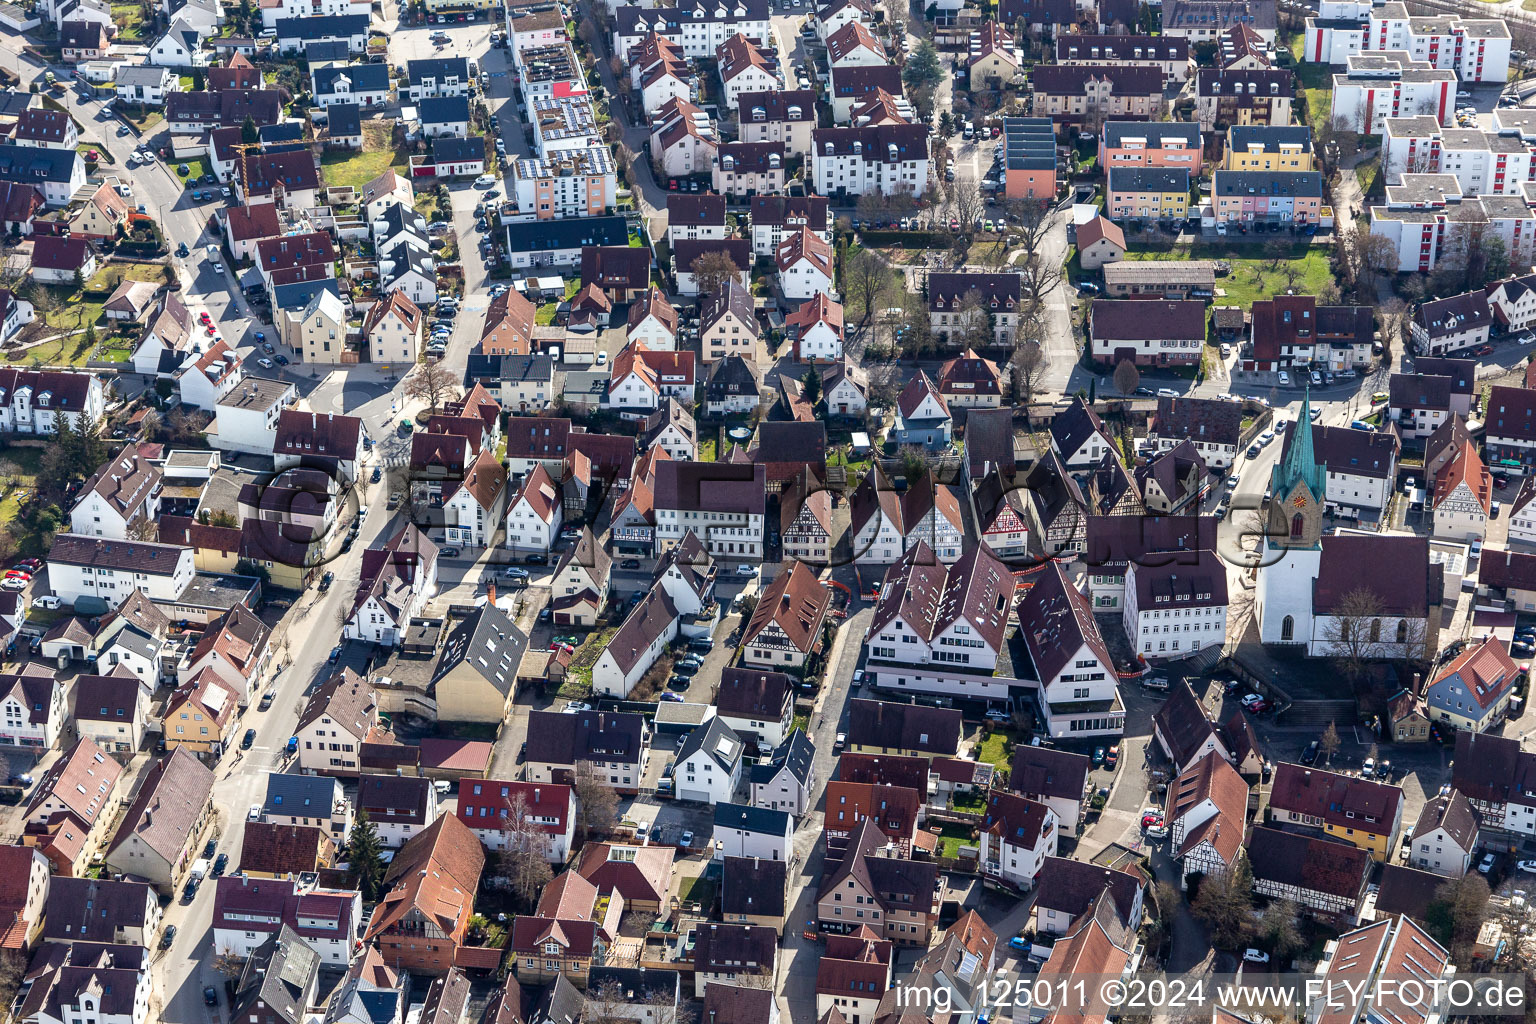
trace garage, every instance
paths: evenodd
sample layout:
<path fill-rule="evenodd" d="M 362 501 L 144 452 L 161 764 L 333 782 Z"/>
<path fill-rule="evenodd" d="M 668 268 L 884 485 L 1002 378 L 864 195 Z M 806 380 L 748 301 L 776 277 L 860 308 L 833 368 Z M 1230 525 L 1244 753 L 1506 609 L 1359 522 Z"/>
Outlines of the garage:
<path fill-rule="evenodd" d="M 706 790 L 700 789 L 690 789 L 684 788 L 678 790 L 678 800 L 702 803 L 713 803 L 710 793 Z"/>

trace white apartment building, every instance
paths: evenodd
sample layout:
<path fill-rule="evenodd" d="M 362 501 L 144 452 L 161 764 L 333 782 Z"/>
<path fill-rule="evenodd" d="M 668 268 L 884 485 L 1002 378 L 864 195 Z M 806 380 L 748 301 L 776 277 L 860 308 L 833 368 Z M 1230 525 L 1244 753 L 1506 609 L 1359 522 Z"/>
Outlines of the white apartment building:
<path fill-rule="evenodd" d="M 1457 79 L 1453 72 L 1435 69 L 1428 61 L 1416 60 L 1400 49 L 1351 54 L 1346 60 L 1347 72 L 1333 75 L 1333 90 L 1330 117 L 1334 125 L 1346 125 L 1348 129 L 1367 134 L 1381 134 L 1387 117 L 1432 116 L 1447 124 L 1453 115 L 1457 94 Z"/>
<path fill-rule="evenodd" d="M 1388 118 L 1384 123 L 1382 160 L 1387 183 L 1398 184 L 1404 173 L 1443 174 L 1454 177 L 1463 196 L 1506 195 L 1523 196 L 1526 182 L 1532 179 L 1532 147 L 1515 134 L 1501 134 L 1474 129 L 1442 128 L 1432 115 L 1405 118 Z"/>
<path fill-rule="evenodd" d="M 613 29 L 613 52 L 625 54 L 648 33 L 653 31 L 681 45 L 686 56 L 691 59 L 714 58 L 719 47 L 736 34 L 766 42 L 774 38 L 770 21 L 768 0 L 685 0 L 674 7 L 645 7 L 627 4 L 617 9 Z"/>
<path fill-rule="evenodd" d="M 1438 70 L 1453 72 L 1462 82 L 1505 82 L 1509 79 L 1511 36 L 1502 18 L 1468 19 L 1455 15 L 1411 16 L 1402 2 L 1373 3 L 1369 0 L 1323 0 L 1316 16 L 1307 18 L 1304 38 L 1303 61 L 1337 65 L 1346 63 L 1350 55 L 1366 51 L 1400 50 Z"/>
<path fill-rule="evenodd" d="M 1167 564 L 1138 565 L 1133 559 L 1127 567 L 1122 617 L 1127 636 L 1131 638 L 1138 654 L 1148 659 L 1177 659 L 1225 643 L 1228 594 L 1224 562 L 1212 551 L 1203 550 L 1192 560 L 1186 555 Z"/>
<path fill-rule="evenodd" d="M 617 177 L 609 146 L 598 144 L 582 149 L 561 150 L 553 159 L 520 159 L 513 162 L 513 177 L 510 197 L 516 201 L 519 216 L 541 219 L 574 218 L 599 215 L 614 207 L 616 201 Z"/>
<path fill-rule="evenodd" d="M 1448 175 L 1403 175 L 1402 186 L 1387 186 L 1386 204 L 1370 207 L 1370 233 L 1388 238 L 1397 251 L 1399 273 L 1431 273 L 1442 259 L 1463 259 L 1467 247 L 1482 238 L 1497 238 L 1509 254 L 1511 267 L 1529 266 L 1536 261 L 1536 215 L 1523 197 L 1497 195 L 1464 197 L 1456 180 Z"/>
<path fill-rule="evenodd" d="M 832 197 L 854 196 L 874 192 L 889 196 L 905 192 L 919 198 L 926 189 L 929 171 L 927 129 L 922 124 L 886 124 L 860 127 L 838 127 L 813 131 L 811 179 L 818 193 Z"/>

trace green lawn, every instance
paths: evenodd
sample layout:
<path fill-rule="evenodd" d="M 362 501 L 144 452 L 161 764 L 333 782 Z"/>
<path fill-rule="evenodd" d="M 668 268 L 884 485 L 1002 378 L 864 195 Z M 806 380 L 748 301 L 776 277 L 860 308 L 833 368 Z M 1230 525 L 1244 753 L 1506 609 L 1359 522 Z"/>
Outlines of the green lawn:
<path fill-rule="evenodd" d="M 558 310 L 558 303 L 553 302 L 540 305 L 536 312 L 536 324 L 548 326 L 554 323 Z"/>
<path fill-rule="evenodd" d="M 938 840 L 939 856 L 950 859 L 959 859 L 959 847 L 963 845 L 975 845 L 975 841 L 971 838 L 969 827 L 955 824 L 944 824 Z"/>
<path fill-rule="evenodd" d="M 1369 198 L 1381 183 L 1380 164 L 1379 158 L 1374 158 L 1356 165 L 1355 174 L 1363 196 Z"/>
<path fill-rule="evenodd" d="M 322 171 L 326 185 L 332 187 L 351 186 L 358 190 L 389 168 L 405 173 L 407 166 L 406 158 L 392 150 L 381 150 L 374 152 L 356 153 L 341 151 L 324 153 L 321 159 Z"/>
<path fill-rule="evenodd" d="M 143 8 L 137 4 L 112 4 L 110 8 L 111 17 L 118 28 L 117 41 L 122 42 L 143 40 Z"/>
<path fill-rule="evenodd" d="M 992 733 L 983 740 L 976 755 L 978 761 L 991 763 L 998 769 L 1005 770 L 1010 767 L 1014 749 L 1019 741 L 1011 733 L 999 730 Z"/>
<path fill-rule="evenodd" d="M 160 283 L 164 281 L 163 269 L 160 265 L 132 263 L 111 263 L 102 267 L 86 283 L 86 291 L 102 291 L 110 293 L 124 280 Z"/>
<path fill-rule="evenodd" d="M 1298 61 L 1296 69 L 1300 94 L 1306 98 L 1309 121 L 1315 133 L 1322 131 L 1331 117 L 1332 73 L 1331 67 L 1314 63 L 1300 63 L 1301 40 L 1299 36 L 1293 48 Z"/>
<path fill-rule="evenodd" d="M 698 461 L 716 461 L 717 457 L 717 441 L 711 437 L 711 439 L 701 440 L 698 446 Z"/>
<path fill-rule="evenodd" d="M 16 466 L 19 471 L 17 475 L 18 484 L 17 488 L 6 492 L 0 500 L 0 526 L 8 524 L 14 519 L 19 509 L 19 495 L 24 492 L 29 492 L 35 487 L 37 475 L 40 471 L 44 449 L 13 447 L 4 452 L 0 457 L 0 461 L 8 462 Z"/>
<path fill-rule="evenodd" d="M 179 178 L 183 180 L 192 179 L 200 180 L 210 172 L 207 162 L 201 158 L 195 158 L 187 160 L 175 162 L 174 169 Z"/>
<path fill-rule="evenodd" d="M 1243 247 L 1202 244 L 1175 247 L 1171 250 L 1126 252 L 1127 260 L 1225 260 L 1231 264 L 1231 273 L 1216 278 L 1217 304 L 1236 305 L 1248 310 L 1254 301 L 1285 293 L 1288 288 L 1294 288 L 1297 294 L 1315 294 L 1332 280 L 1327 253 L 1323 248 L 1277 240 L 1269 245 L 1283 245 L 1287 252 L 1272 269 L 1266 244 Z M 1294 278 L 1287 277 L 1288 268 L 1293 271 Z M 1235 255 L 1243 252 L 1253 253 L 1249 256 Z"/>
<path fill-rule="evenodd" d="M 702 909 L 707 911 L 713 904 L 717 886 L 716 882 L 700 877 L 686 876 L 679 879 L 678 891 L 680 900 L 685 903 L 696 902 Z"/>

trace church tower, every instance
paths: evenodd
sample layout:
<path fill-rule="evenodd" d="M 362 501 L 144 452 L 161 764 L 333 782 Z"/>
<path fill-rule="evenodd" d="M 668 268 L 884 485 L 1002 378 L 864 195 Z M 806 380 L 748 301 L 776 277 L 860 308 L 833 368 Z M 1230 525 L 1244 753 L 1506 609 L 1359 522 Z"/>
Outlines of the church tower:
<path fill-rule="evenodd" d="M 1312 594 L 1320 563 L 1326 476 L 1326 465 L 1316 461 L 1309 393 L 1292 428 L 1291 444 L 1273 471 L 1269 504 L 1256 597 L 1256 606 L 1262 642 L 1280 644 L 1310 642 L 1312 629 Z"/>

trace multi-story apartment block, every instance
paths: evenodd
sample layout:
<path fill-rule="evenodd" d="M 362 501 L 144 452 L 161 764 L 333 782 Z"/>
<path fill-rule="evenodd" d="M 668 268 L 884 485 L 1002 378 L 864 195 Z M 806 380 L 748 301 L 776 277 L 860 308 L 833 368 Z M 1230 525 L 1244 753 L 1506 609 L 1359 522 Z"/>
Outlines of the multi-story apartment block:
<path fill-rule="evenodd" d="M 1201 69 L 1197 77 L 1197 114 L 1201 127 L 1209 131 L 1221 126 L 1257 124 L 1264 125 L 1290 125 L 1293 90 L 1291 70 L 1267 68 L 1255 69 Z"/>
<path fill-rule="evenodd" d="M 813 159 L 810 167 L 812 183 L 819 194 L 840 198 L 874 192 L 889 196 L 905 193 L 917 199 L 926 191 L 929 174 L 927 128 L 920 124 L 884 124 L 859 127 L 840 127 L 813 130 Z"/>
<path fill-rule="evenodd" d="M 1188 215 L 1190 188 L 1190 172 L 1187 168 L 1116 166 L 1108 168 L 1107 215 L 1113 220 L 1162 220 L 1183 219 Z"/>
<path fill-rule="evenodd" d="M 1156 120 L 1163 103 L 1163 75 L 1157 67 L 1113 64 L 1078 64 L 1074 65 L 1038 65 L 1033 71 L 1034 111 L 1037 115 L 1050 116 L 1057 125 L 1080 124 L 1092 118 L 1125 118 L 1141 120 Z"/>
<path fill-rule="evenodd" d="M 594 145 L 583 149 L 561 150 L 551 160 L 521 159 L 513 163 L 512 194 L 517 204 L 519 214 L 539 220 L 599 216 L 614 206 L 617 177 L 609 148 L 605 145 Z"/>
<path fill-rule="evenodd" d="M 1316 171 L 1237 171 L 1217 170 L 1214 175 L 1212 191 L 1212 208 L 1218 225 L 1256 222 L 1296 227 L 1319 224 L 1323 205 L 1323 183 L 1321 173 Z"/>
<path fill-rule="evenodd" d="M 627 4 L 617 9 L 613 31 L 613 53 L 625 53 L 648 33 L 653 31 L 682 45 L 685 56 L 691 59 L 714 58 L 719 47 L 735 34 L 766 42 L 774 38 L 769 18 L 769 0 L 731 0 L 711 3 L 707 0 L 686 0 L 676 6 L 649 8 Z"/>
<path fill-rule="evenodd" d="M 1398 273 L 1432 272 L 1442 259 L 1464 260 L 1469 246 L 1494 237 L 1505 248 L 1512 266 L 1530 266 L 1536 259 L 1536 215 L 1525 198 L 1505 195 L 1464 197 L 1457 180 L 1451 175 L 1405 174 L 1399 186 L 1387 186 L 1386 204 L 1371 207 L 1370 233 L 1388 238 L 1396 249 Z"/>
<path fill-rule="evenodd" d="M 1021 293 L 1019 275 L 1010 273 L 932 273 L 928 280 L 930 321 L 935 334 L 946 343 L 953 337 L 958 341 L 965 337 L 972 316 L 986 315 L 991 318 L 995 340 L 1000 345 L 1010 345 L 1018 322 Z M 974 294 L 980 306 L 967 304 L 967 298 Z"/>
<path fill-rule="evenodd" d="M 1306 125 L 1233 125 L 1228 129 L 1222 168 L 1228 170 L 1253 171 L 1306 171 L 1316 169 L 1311 128 Z"/>
<path fill-rule="evenodd" d="M 1351 54 L 1346 61 L 1347 72 L 1333 75 L 1332 105 L 1329 116 L 1334 127 L 1366 134 L 1381 134 L 1386 118 L 1425 115 L 1435 116 L 1443 123 L 1448 123 L 1456 103 L 1457 81 L 1455 73 L 1435 69 L 1428 61 L 1416 60 L 1401 49 Z"/>
<path fill-rule="evenodd" d="M 1382 167 L 1388 184 L 1400 184 L 1403 174 L 1448 174 L 1455 177 L 1462 195 L 1524 195 L 1524 186 L 1533 176 L 1532 146 L 1515 134 L 1502 134 L 1473 129 L 1443 128 L 1435 117 L 1428 115 L 1385 119 L 1382 140 Z"/>
<path fill-rule="evenodd" d="M 1191 64 L 1190 40 L 1181 37 L 1136 35 L 1061 35 L 1055 41 L 1057 64 L 1106 64 L 1149 65 L 1157 67 L 1169 82 L 1187 81 Z"/>
<path fill-rule="evenodd" d="M 1347 63 L 1350 56 L 1361 52 L 1398 50 L 1435 69 L 1452 73 L 1462 82 L 1508 82 L 1512 39 L 1503 19 L 1469 19 L 1454 15 L 1426 16 L 1409 14 L 1403 2 L 1373 3 L 1368 0 L 1324 0 L 1317 15 L 1306 20 L 1303 60 L 1337 65 Z"/>
<path fill-rule="evenodd" d="M 1193 176 L 1200 174 L 1202 159 L 1201 131 L 1199 125 L 1188 122 L 1107 121 L 1102 129 L 1099 161 L 1103 168 L 1123 167 L 1185 169 Z"/>

